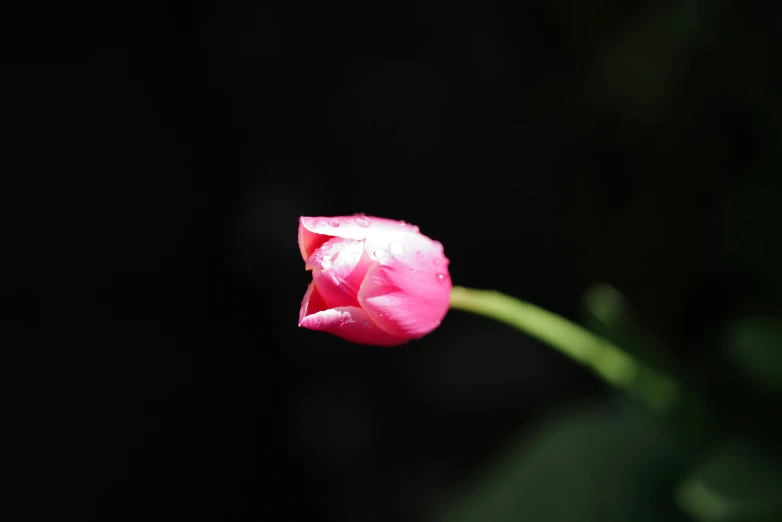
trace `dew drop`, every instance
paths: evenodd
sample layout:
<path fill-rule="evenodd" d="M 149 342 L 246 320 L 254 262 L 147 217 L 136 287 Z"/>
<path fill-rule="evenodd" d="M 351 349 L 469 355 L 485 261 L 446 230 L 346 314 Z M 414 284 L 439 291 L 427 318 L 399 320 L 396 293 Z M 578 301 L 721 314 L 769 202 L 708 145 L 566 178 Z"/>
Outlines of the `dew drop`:
<path fill-rule="evenodd" d="M 331 245 L 328 243 L 324 243 L 320 248 L 320 249 L 326 251 L 324 250 L 329 250 L 331 249 Z"/>
<path fill-rule="evenodd" d="M 378 248 L 373 251 L 373 255 L 376 259 L 380 260 L 384 258 L 386 256 L 387 252 L 386 250 L 381 248 Z"/>
<path fill-rule="evenodd" d="M 325 221 L 321 219 L 317 219 L 314 223 L 314 226 L 317 227 L 322 227 L 326 225 L 326 223 Z"/>
<path fill-rule="evenodd" d="M 366 327 L 367 327 L 371 324 L 370 323 L 368 320 L 364 320 L 366 321 L 363 321 L 363 325 Z"/>
<path fill-rule="evenodd" d="M 407 223 L 403 220 L 398 223 L 398 225 L 403 227 L 407 225 Z"/>
<path fill-rule="evenodd" d="M 398 256 L 402 254 L 404 250 L 404 248 L 403 244 L 399 241 L 394 241 L 389 244 L 389 250 L 393 255 Z"/>
<path fill-rule="evenodd" d="M 333 227 L 339 227 L 340 225 L 340 223 L 339 219 L 334 218 L 329 220 L 328 219 L 328 224 Z"/>
<path fill-rule="evenodd" d="M 438 273 L 436 277 L 437 277 L 438 282 L 441 283 L 441 284 L 445 282 L 445 275 L 441 273 Z"/>
<path fill-rule="evenodd" d="M 371 223 L 369 219 L 363 216 L 361 217 L 356 218 L 356 224 L 361 227 L 365 228 L 369 227 Z"/>
<path fill-rule="evenodd" d="M 359 252 L 354 250 L 354 251 L 351 252 L 351 255 L 352 259 L 356 260 L 357 259 L 360 257 L 360 253 Z"/>
<path fill-rule="evenodd" d="M 421 251 L 417 251 L 416 253 L 416 257 L 421 260 L 425 259 L 423 258 L 425 257 L 423 252 Z"/>
<path fill-rule="evenodd" d="M 440 257 L 434 259 L 434 264 L 437 266 L 441 265 L 443 262 L 443 261 Z"/>

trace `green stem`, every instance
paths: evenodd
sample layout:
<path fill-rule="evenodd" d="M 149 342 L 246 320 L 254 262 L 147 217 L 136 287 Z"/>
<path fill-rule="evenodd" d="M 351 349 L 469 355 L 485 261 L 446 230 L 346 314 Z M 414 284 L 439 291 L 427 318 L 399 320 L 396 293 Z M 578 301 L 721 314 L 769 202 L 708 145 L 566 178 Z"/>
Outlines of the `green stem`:
<path fill-rule="evenodd" d="M 644 402 L 656 412 L 667 413 L 675 406 L 679 398 L 681 390 L 677 382 L 670 376 L 633 357 L 607 340 L 553 313 L 495 291 L 470 289 L 458 286 L 453 288 L 451 296 L 451 308 L 479 314 L 507 324 L 551 346 L 570 358 L 589 368 L 608 383 L 622 389 L 635 398 Z"/>

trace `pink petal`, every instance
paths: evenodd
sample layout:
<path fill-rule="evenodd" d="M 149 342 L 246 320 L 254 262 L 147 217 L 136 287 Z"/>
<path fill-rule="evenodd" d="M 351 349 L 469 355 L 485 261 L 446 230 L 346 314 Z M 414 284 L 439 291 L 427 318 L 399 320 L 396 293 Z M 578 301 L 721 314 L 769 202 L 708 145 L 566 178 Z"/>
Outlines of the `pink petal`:
<path fill-rule="evenodd" d="M 300 220 L 298 232 L 298 241 L 301 253 L 305 262 L 311 256 L 313 252 L 329 239 L 331 236 L 315 233 L 309 227 L 305 226 L 305 220 L 313 220 L 316 218 L 307 218 L 301 217 Z"/>
<path fill-rule="evenodd" d="M 386 245 L 411 231 L 416 232 L 420 231 L 417 226 L 398 221 L 370 216 L 354 215 L 350 216 L 322 217 L 300 217 L 298 236 L 300 251 L 304 260 L 308 260 L 312 253 L 331 237 L 338 237 L 346 239 L 361 240 L 372 236 L 377 239 L 378 246 Z"/>
<path fill-rule="evenodd" d="M 313 280 L 321 296 L 330 308 L 341 306 L 359 306 L 357 295 L 365 275 L 373 262 L 364 250 L 364 241 L 345 239 L 334 237 L 325 243 L 311 255 L 307 262 L 307 269 L 313 269 Z"/>
<path fill-rule="evenodd" d="M 302 321 L 307 315 L 311 315 L 322 311 L 328 309 L 328 307 L 318 292 L 314 283 L 310 283 L 306 292 L 303 298 L 300 310 L 299 323 L 300 327 Z"/>
<path fill-rule="evenodd" d="M 417 233 L 410 232 L 398 243 L 391 243 L 387 252 L 367 273 L 358 294 L 359 302 L 368 315 L 379 327 L 393 335 L 406 338 L 419 338 L 437 328 L 449 309 L 449 302 L 452 285 L 447 267 L 448 261 L 443 253 L 441 244 Z"/>
<path fill-rule="evenodd" d="M 379 328 L 370 320 L 365 312 L 357 307 L 348 306 L 335 308 L 318 312 L 312 315 L 308 315 L 300 321 L 299 326 L 313 330 L 328 332 L 349 341 L 361 344 L 379 346 L 394 346 L 404 344 L 408 339 L 392 336 Z"/>

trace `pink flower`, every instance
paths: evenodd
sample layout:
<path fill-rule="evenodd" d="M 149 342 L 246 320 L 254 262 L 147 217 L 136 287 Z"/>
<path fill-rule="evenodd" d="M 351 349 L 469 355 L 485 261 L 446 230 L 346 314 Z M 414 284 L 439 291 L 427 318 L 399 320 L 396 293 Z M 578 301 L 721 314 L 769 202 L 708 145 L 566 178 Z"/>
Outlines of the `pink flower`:
<path fill-rule="evenodd" d="M 301 217 L 298 232 L 299 247 L 307 269 L 312 271 L 313 278 L 303 299 L 299 319 L 299 327 L 328 332 L 350 341 L 367 345 L 394 346 L 422 337 L 435 329 L 447 313 L 452 285 L 448 269 L 449 260 L 444 256 L 442 244 L 421 234 L 417 226 L 398 221 L 361 215 L 339 217 Z"/>

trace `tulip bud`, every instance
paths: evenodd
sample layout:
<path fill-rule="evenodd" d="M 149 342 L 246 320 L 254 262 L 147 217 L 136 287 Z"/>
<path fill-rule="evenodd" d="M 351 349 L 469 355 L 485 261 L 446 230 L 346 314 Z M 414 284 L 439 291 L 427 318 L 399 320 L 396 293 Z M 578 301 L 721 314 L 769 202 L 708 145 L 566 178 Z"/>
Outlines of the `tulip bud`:
<path fill-rule="evenodd" d="M 299 327 L 328 332 L 349 341 L 367 345 L 394 346 L 422 337 L 435 329 L 447 313 L 452 285 L 448 269 L 449 260 L 444 256 L 442 244 L 421 234 L 417 226 L 398 221 L 361 215 L 339 217 L 300 217 L 298 236 L 299 246 L 307 270 L 312 270 L 313 277 L 302 302 L 299 319 Z"/>

